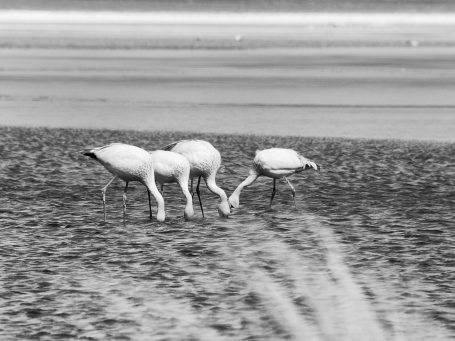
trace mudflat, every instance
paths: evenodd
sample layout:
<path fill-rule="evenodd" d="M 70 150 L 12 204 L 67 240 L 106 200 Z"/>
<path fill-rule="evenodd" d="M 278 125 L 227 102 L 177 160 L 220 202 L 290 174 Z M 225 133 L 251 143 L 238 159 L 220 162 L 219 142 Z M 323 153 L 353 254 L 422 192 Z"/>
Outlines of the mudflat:
<path fill-rule="evenodd" d="M 455 49 L 450 47 L 402 48 L 361 48 L 246 49 L 240 50 L 189 50 L 181 49 L 149 50 L 48 48 L 44 49 L 1 49 L 0 54 L 2 64 L 0 90 L 0 124 L 5 125 L 91 128 L 189 131 L 230 133 L 423 139 L 453 141 L 455 124 L 453 112 L 455 104 Z"/>
<path fill-rule="evenodd" d="M 450 13 L 405 15 L 401 14 L 355 13 L 310 15 L 302 13 L 291 14 L 239 13 L 155 13 L 2 11 L 0 15 L 0 60 L 0 125 L 183 131 L 225 133 L 415 139 L 454 141 L 455 33 Z"/>

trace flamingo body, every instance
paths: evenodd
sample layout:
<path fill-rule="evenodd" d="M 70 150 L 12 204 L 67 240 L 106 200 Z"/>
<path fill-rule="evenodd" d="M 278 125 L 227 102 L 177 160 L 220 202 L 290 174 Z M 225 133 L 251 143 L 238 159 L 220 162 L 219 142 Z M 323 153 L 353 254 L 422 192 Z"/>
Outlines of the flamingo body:
<path fill-rule="evenodd" d="M 278 179 L 287 176 L 303 171 L 310 161 L 304 158 L 297 152 L 291 149 L 277 148 L 271 148 L 260 151 L 256 151 L 256 155 L 253 162 L 254 167 L 260 175 L 266 176 L 272 178 Z"/>
<path fill-rule="evenodd" d="M 209 142 L 201 140 L 182 140 L 173 145 L 171 151 L 183 155 L 190 163 L 190 177 L 207 176 L 214 172 L 217 172 L 221 164 L 221 156 L 218 150 L 215 149 Z"/>
<path fill-rule="evenodd" d="M 221 188 L 217 186 L 215 179 L 217 172 L 221 165 L 221 156 L 218 150 L 213 147 L 209 142 L 201 140 L 183 140 L 170 144 L 163 149 L 178 153 L 184 156 L 189 161 L 190 167 L 190 178 L 192 179 L 198 176 L 199 179 L 196 191 L 198 195 L 200 204 L 202 211 L 202 205 L 199 193 L 199 186 L 200 180 L 202 177 L 205 181 L 209 190 L 220 197 L 220 203 L 218 206 L 219 215 L 225 217 L 229 216 L 230 212 L 229 202 L 225 193 Z"/>
<path fill-rule="evenodd" d="M 185 196 L 187 201 L 184 213 L 185 219 L 189 220 L 193 217 L 194 213 L 192 199 L 192 197 L 188 190 L 188 184 L 190 173 L 190 163 L 183 155 L 169 151 L 158 150 L 150 152 L 153 160 L 155 176 L 155 180 L 158 184 L 173 183 L 177 182 L 180 186 Z"/>
<path fill-rule="evenodd" d="M 114 143 L 105 146 L 84 151 L 83 154 L 95 159 L 105 167 L 110 172 L 115 176 L 102 190 L 103 194 L 103 202 L 105 205 L 105 193 L 106 189 L 113 180 L 118 177 L 126 182 L 124 197 L 124 211 L 126 208 L 126 190 L 130 181 L 137 181 L 145 185 L 147 189 L 155 198 L 158 204 L 157 220 L 164 221 L 165 217 L 164 208 L 164 201 L 156 186 L 154 174 L 153 160 L 149 153 L 143 149 L 135 146 L 118 143 Z"/>
<path fill-rule="evenodd" d="M 271 207 L 275 192 L 276 179 L 284 178 L 290 187 L 295 202 L 295 189 L 286 177 L 303 171 L 312 168 L 319 171 L 320 167 L 316 163 L 304 157 L 297 152 L 291 149 L 277 148 L 269 148 L 271 149 L 258 150 L 253 161 L 253 167 L 249 170 L 249 175 L 236 189 L 229 198 L 230 205 L 235 208 L 239 207 L 239 199 L 242 189 L 250 185 L 260 176 L 265 176 L 273 179 L 273 187 L 272 196 L 270 202 L 270 207 Z"/>
<path fill-rule="evenodd" d="M 90 150 L 85 154 L 89 153 L 93 154 L 95 159 L 103 165 L 108 171 L 125 181 L 141 181 L 141 179 L 146 177 L 149 172 L 153 169 L 153 165 L 150 161 L 150 158 L 145 150 L 135 146 L 118 143 L 108 145 Z"/>

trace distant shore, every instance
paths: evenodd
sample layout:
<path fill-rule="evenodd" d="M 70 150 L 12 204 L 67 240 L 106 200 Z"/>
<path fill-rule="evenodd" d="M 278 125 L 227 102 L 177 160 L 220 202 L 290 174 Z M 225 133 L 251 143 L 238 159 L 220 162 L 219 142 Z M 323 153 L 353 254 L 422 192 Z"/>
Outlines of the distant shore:
<path fill-rule="evenodd" d="M 136 12 L 0 11 L 0 58 L 2 62 L 0 89 L 0 125 L 180 131 L 225 133 L 423 140 L 454 142 L 455 119 L 453 114 L 455 81 L 455 14 L 449 13 L 324 13 L 278 13 Z"/>
<path fill-rule="evenodd" d="M 455 119 L 455 99 L 453 95 L 455 87 L 455 48 L 356 48 L 216 50 L 146 50 L 0 49 L 2 64 L 0 88 L 0 125 L 19 126 L 125 129 L 152 131 L 188 131 L 204 133 L 257 134 L 292 136 L 312 136 L 446 141 L 454 143 Z"/>
<path fill-rule="evenodd" d="M 100 12 L 0 10 L 0 48 L 59 48 L 120 49 L 235 49 L 257 48 L 348 47 L 438 46 L 455 46 L 455 13 L 285 13 L 245 12 L 241 13 L 227 12 L 124 12 L 104 11 Z"/>

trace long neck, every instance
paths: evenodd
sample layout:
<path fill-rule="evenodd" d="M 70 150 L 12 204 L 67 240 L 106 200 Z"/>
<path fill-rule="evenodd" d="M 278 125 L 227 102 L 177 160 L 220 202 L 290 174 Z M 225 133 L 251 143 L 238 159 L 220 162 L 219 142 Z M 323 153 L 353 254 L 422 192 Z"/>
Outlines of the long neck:
<path fill-rule="evenodd" d="M 186 220 L 190 220 L 194 215 L 193 205 L 192 196 L 189 191 L 188 188 L 188 179 L 185 179 L 179 183 L 181 187 L 183 193 L 186 199 L 186 204 L 184 212 L 184 216 Z"/>
<path fill-rule="evenodd" d="M 153 171 L 152 171 L 150 175 L 148 177 L 145 182 L 145 185 L 154 197 L 157 203 L 157 220 L 160 221 L 164 221 L 165 219 L 165 213 L 164 200 L 161 194 L 158 190 L 155 183 Z"/>
<path fill-rule="evenodd" d="M 211 175 L 211 176 L 206 179 L 205 178 L 209 190 L 220 197 L 220 203 L 218 206 L 218 212 L 221 217 L 228 217 L 231 212 L 230 211 L 230 207 L 228 199 L 226 193 L 221 188 L 216 185 L 215 180 L 215 175 Z"/>
<path fill-rule="evenodd" d="M 239 205 L 239 200 L 240 194 L 244 187 L 246 187 L 250 185 L 257 179 L 259 175 L 254 171 L 250 169 L 250 175 L 241 183 L 238 186 L 231 195 L 229 199 L 230 204 L 236 209 Z"/>
<path fill-rule="evenodd" d="M 224 191 L 224 190 L 217 186 L 216 182 L 215 181 L 215 177 L 213 176 L 211 176 L 206 179 L 206 181 L 207 185 L 210 191 L 219 196 L 222 203 L 223 202 L 227 202 L 228 199 L 226 194 Z"/>
<path fill-rule="evenodd" d="M 250 185 L 257 179 L 258 176 L 255 172 L 254 174 L 250 174 L 242 183 L 240 183 L 234 192 L 235 193 L 239 196 L 244 187 L 246 187 Z"/>

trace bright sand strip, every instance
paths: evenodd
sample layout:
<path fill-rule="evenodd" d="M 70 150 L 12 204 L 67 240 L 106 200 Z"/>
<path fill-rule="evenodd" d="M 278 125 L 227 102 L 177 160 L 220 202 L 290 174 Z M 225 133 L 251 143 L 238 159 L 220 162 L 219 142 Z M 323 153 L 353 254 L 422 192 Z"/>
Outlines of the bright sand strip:
<path fill-rule="evenodd" d="M 74 24 L 149 24 L 154 25 L 158 24 L 165 25 L 355 25 L 370 26 L 393 25 L 455 25 L 455 13 L 239 13 L 217 12 L 213 13 L 189 12 L 107 12 L 52 11 L 37 11 L 7 10 L 0 12 L 0 23 L 4 24 L 47 23 Z"/>
<path fill-rule="evenodd" d="M 293 47 L 362 46 L 455 46 L 455 13 L 238 13 L 162 12 L 124 12 L 28 11 L 10 10 L 12 11 L 0 11 L 0 47 L 81 48 L 107 48 L 150 49 L 165 48 L 180 49 L 184 48 L 211 49 Z"/>

